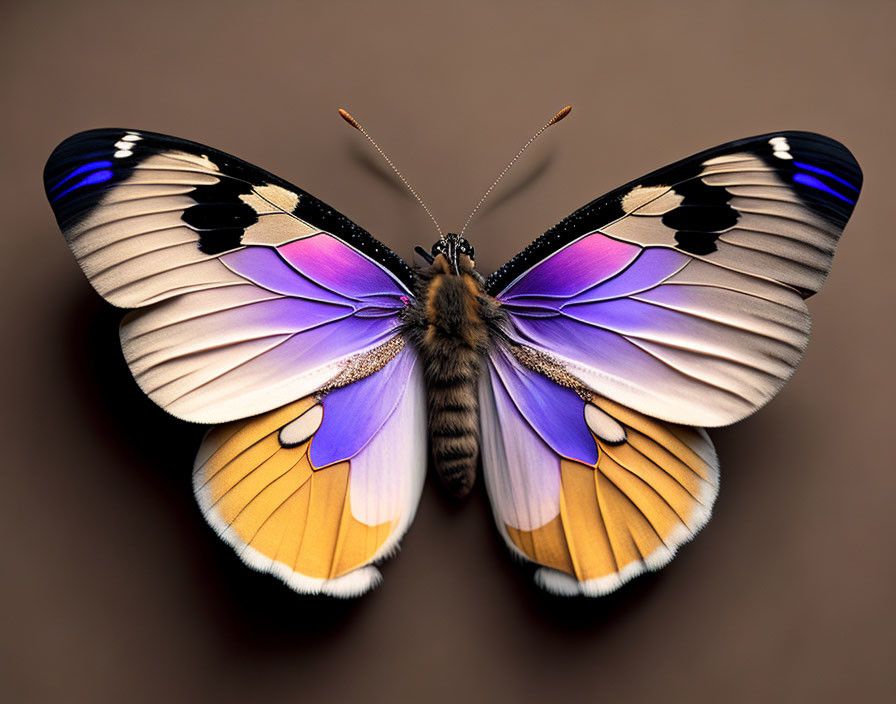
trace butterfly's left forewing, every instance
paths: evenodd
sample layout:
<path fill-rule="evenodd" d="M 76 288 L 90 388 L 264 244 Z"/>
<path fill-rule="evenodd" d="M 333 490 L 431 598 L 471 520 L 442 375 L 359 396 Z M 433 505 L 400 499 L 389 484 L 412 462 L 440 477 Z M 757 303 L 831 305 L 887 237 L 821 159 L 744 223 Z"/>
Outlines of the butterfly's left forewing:
<path fill-rule="evenodd" d="M 132 309 L 120 326 L 124 355 L 140 387 L 165 410 L 183 419 L 203 423 L 228 423 L 210 432 L 196 465 L 197 497 L 208 520 L 252 567 L 276 573 L 299 591 L 345 595 L 363 592 L 376 582 L 377 572 L 368 563 L 386 554 L 406 530 L 418 501 L 424 468 L 425 429 L 422 383 L 414 351 L 403 347 L 400 313 L 412 301 L 410 271 L 397 256 L 352 222 L 302 190 L 250 164 L 200 144 L 148 132 L 109 129 L 81 133 L 66 140 L 52 154 L 45 170 L 46 191 L 61 229 L 90 282 L 111 304 Z"/>
<path fill-rule="evenodd" d="M 46 191 L 64 235 L 91 284 L 113 305 L 137 309 L 124 320 L 121 332 L 124 355 L 141 388 L 164 409 L 185 420 L 208 423 L 224 422 L 265 412 L 311 393 L 335 376 L 350 356 L 376 347 L 398 333 L 399 314 L 410 298 L 410 272 L 400 259 L 360 228 L 299 188 L 229 155 L 195 143 L 152 133 L 115 129 L 84 132 L 67 139 L 52 153 L 45 171 Z"/>

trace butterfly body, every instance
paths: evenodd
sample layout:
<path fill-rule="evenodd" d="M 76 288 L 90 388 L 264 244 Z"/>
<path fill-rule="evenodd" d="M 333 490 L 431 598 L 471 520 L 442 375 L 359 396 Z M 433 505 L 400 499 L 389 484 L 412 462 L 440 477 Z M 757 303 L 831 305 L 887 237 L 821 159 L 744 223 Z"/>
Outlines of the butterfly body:
<path fill-rule="evenodd" d="M 432 262 L 417 269 L 416 301 L 407 318 L 407 333 L 412 343 L 420 349 L 426 387 L 431 447 L 436 470 L 449 492 L 458 497 L 467 495 L 474 484 L 479 454 L 478 383 L 484 356 L 487 350 L 491 331 L 499 316 L 499 305 L 483 290 L 483 279 L 475 270 L 473 261 L 467 253 L 440 251 L 436 245 Z"/>
<path fill-rule="evenodd" d="M 484 280 L 475 270 L 472 246 L 460 235 L 443 236 L 416 269 L 344 216 L 296 186 L 224 152 L 187 140 L 137 130 L 99 129 L 74 135 L 56 147 L 44 171 L 46 193 L 64 235 L 89 282 L 112 304 L 129 310 L 119 330 L 124 356 L 140 388 L 159 406 L 181 419 L 214 426 L 202 442 L 193 467 L 194 492 L 205 519 L 249 566 L 278 576 L 298 592 L 344 596 L 363 594 L 381 579 L 373 564 L 391 554 L 410 525 L 420 498 L 430 444 L 436 470 L 452 494 L 467 494 L 481 465 L 498 531 L 514 554 L 536 564 L 535 582 L 555 594 L 599 596 L 645 571 L 661 568 L 708 521 L 718 488 L 718 458 L 705 428 L 729 425 L 756 411 L 775 395 L 795 370 L 809 339 L 807 298 L 822 289 L 840 236 L 860 195 L 862 171 L 845 146 L 820 134 L 786 131 L 750 137 L 706 150 L 629 183 L 578 209 Z"/>

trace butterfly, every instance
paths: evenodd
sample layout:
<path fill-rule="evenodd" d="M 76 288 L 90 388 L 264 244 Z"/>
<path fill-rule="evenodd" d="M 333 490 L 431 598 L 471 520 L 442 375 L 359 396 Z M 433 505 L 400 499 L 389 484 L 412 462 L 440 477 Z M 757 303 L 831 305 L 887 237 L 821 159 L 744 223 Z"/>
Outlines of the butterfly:
<path fill-rule="evenodd" d="M 461 497 L 470 490 L 480 463 L 498 530 L 512 553 L 534 564 L 536 584 L 555 594 L 596 596 L 608 593 L 642 572 L 660 568 L 708 521 L 718 488 L 719 462 L 705 428 L 732 424 L 762 407 L 791 376 L 807 344 L 810 323 L 805 300 L 821 288 L 861 188 L 862 172 L 848 149 L 830 138 L 806 132 L 776 132 L 720 145 L 634 180 L 573 212 L 486 278 L 476 271 L 473 245 L 461 234 L 441 234 L 430 252 L 418 247 L 414 267 L 341 214 L 307 192 L 245 161 L 194 142 L 141 130 L 101 129 L 75 134 L 53 150 L 44 173 L 47 196 L 66 240 L 91 284 L 109 303 L 129 310 L 119 328 L 123 354 L 139 386 L 159 406 L 180 419 L 214 426 L 203 439 L 194 463 L 194 494 L 207 521 L 251 568 L 277 576 L 297 592 L 345 597 L 366 593 L 382 579 L 374 564 L 392 554 L 413 520 L 430 455 L 448 491 Z"/>

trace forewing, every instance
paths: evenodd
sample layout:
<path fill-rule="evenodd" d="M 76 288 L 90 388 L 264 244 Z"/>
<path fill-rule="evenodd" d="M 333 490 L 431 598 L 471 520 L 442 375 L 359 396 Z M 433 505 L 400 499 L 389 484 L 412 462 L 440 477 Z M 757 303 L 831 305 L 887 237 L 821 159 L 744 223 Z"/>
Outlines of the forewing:
<path fill-rule="evenodd" d="M 540 238 L 489 279 L 488 288 L 507 312 L 507 335 L 516 342 L 548 352 L 594 391 L 640 412 L 672 422 L 704 426 L 724 425 L 743 418 L 765 403 L 791 375 L 808 341 L 809 317 L 803 299 L 822 288 L 840 235 L 856 203 L 862 175 L 852 155 L 841 144 L 816 134 L 788 132 L 760 136 L 711 149 L 633 182 L 583 207 Z"/>
<path fill-rule="evenodd" d="M 704 431 L 654 420 L 589 392 L 556 369 L 542 369 L 554 376 L 554 381 L 520 363 L 517 353 L 501 345 L 493 345 L 480 386 L 481 439 L 484 474 L 498 530 L 514 553 L 541 566 L 535 577 L 540 586 L 559 595 L 604 595 L 644 571 L 661 568 L 708 520 L 718 487 L 718 467 L 714 448 Z"/>
<path fill-rule="evenodd" d="M 297 592 L 347 597 L 362 594 L 380 582 L 379 571 L 370 564 L 392 553 L 412 520 L 422 488 L 426 463 L 425 399 L 420 364 L 414 350 L 405 346 L 387 366 L 360 380 L 329 392 L 321 399 L 307 397 L 256 418 L 218 426 L 206 436 L 194 466 L 194 487 L 198 502 L 208 522 L 250 567 L 278 576 Z"/>
<path fill-rule="evenodd" d="M 44 174 L 47 194 L 63 232 L 85 274 L 99 293 L 116 306 L 139 309 L 124 319 L 121 334 L 125 356 L 141 388 L 167 411 L 187 420 L 214 424 L 265 412 L 311 393 L 332 379 L 353 355 L 380 346 L 396 334 L 399 313 L 410 299 L 411 272 L 397 256 L 343 216 L 295 186 L 234 157 L 196 143 L 147 132 L 110 129 L 80 133 L 63 142 L 50 157 Z"/>

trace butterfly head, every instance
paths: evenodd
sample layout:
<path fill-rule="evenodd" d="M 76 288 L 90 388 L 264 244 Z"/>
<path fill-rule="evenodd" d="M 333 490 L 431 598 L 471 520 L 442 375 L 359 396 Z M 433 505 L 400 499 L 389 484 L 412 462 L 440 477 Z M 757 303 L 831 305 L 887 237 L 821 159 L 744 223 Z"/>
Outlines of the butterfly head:
<path fill-rule="evenodd" d="M 448 233 L 444 238 L 437 241 L 432 248 L 432 253 L 433 259 L 443 254 L 452 268 L 452 272 L 456 274 L 461 272 L 462 269 L 473 268 L 474 252 L 474 248 L 466 239 L 459 235 L 454 233 Z M 463 257 L 468 258 L 469 262 L 463 259 Z"/>

